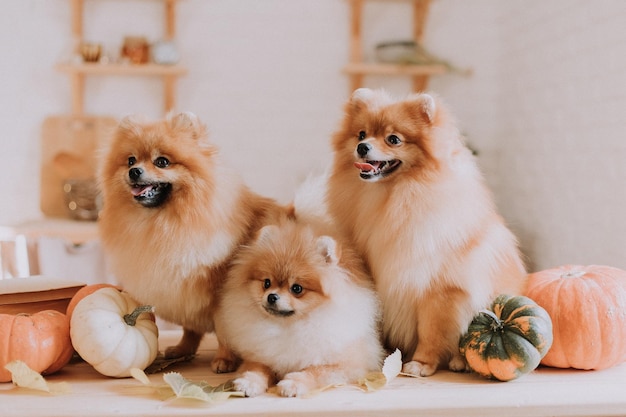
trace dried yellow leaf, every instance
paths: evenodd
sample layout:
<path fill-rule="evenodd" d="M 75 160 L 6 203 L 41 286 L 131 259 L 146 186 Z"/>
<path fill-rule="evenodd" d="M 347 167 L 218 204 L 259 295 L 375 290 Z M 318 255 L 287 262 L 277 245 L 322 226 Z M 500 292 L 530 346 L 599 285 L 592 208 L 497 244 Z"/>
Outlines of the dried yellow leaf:
<path fill-rule="evenodd" d="M 394 353 L 388 356 L 384 361 L 383 366 L 381 371 L 372 372 L 368 373 L 365 377 L 358 381 L 358 385 L 367 391 L 375 391 L 381 389 L 389 382 L 395 378 L 401 372 L 402 364 L 401 352 L 397 349 Z"/>
<path fill-rule="evenodd" d="M 15 360 L 5 365 L 6 369 L 11 372 L 13 384 L 19 387 L 48 393 L 56 395 L 71 393 L 70 385 L 64 382 L 60 383 L 48 383 L 41 374 L 33 370 L 25 363 L 19 360 Z"/>
<path fill-rule="evenodd" d="M 174 372 L 163 374 L 163 379 L 173 390 L 177 398 L 183 398 L 200 400 L 205 402 L 214 403 L 222 402 L 231 397 L 243 397 L 244 393 L 235 391 L 231 381 L 225 383 L 214 387 L 203 381 L 199 382 L 191 381 L 183 377 L 180 373 Z"/>
<path fill-rule="evenodd" d="M 367 391 L 374 391 L 378 390 L 382 388 L 386 385 L 387 381 L 385 375 L 381 372 L 375 371 L 377 372 L 372 372 L 368 373 L 365 377 L 359 380 L 359 385 Z"/>
<path fill-rule="evenodd" d="M 151 386 L 152 384 L 144 371 L 138 368 L 131 368 L 130 371 L 131 376 L 140 382 L 145 385 Z"/>
<path fill-rule="evenodd" d="M 132 377 L 140 382 L 160 399 L 165 400 L 174 396 L 174 393 L 170 386 L 166 384 L 153 384 L 148 377 L 144 371 L 138 368 L 131 368 L 130 373 Z"/>
<path fill-rule="evenodd" d="M 392 354 L 387 357 L 384 361 L 382 369 L 382 373 L 385 375 L 387 382 L 389 382 L 399 375 L 402 369 L 402 356 L 400 350 L 396 349 Z"/>

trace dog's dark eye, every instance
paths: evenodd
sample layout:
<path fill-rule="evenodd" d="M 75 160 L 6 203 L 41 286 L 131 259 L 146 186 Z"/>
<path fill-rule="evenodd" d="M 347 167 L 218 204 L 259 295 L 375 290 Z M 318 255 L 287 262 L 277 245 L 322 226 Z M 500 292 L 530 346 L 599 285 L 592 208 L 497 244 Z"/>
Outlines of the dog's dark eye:
<path fill-rule="evenodd" d="M 361 141 L 365 139 L 366 137 L 366 132 L 364 131 L 360 131 L 358 136 L 358 140 Z"/>
<path fill-rule="evenodd" d="M 136 163 L 136 158 L 133 156 L 132 156 L 128 158 L 128 165 L 129 167 L 132 166 Z"/>
<path fill-rule="evenodd" d="M 298 295 L 302 293 L 303 289 L 303 288 L 301 285 L 297 284 L 293 284 L 290 289 L 292 293 Z"/>
<path fill-rule="evenodd" d="M 397 135 L 391 134 L 393 135 L 389 135 L 386 139 L 386 142 L 391 145 L 397 145 L 401 144 L 402 141 L 401 140 Z"/>
<path fill-rule="evenodd" d="M 165 168 L 169 166 L 170 164 L 170 162 L 167 158 L 163 157 L 157 157 L 154 161 L 154 165 L 158 167 L 159 168 Z"/>
<path fill-rule="evenodd" d="M 267 278 L 265 280 L 264 278 L 263 284 L 263 288 L 266 289 L 270 288 L 271 284 L 271 280 Z"/>

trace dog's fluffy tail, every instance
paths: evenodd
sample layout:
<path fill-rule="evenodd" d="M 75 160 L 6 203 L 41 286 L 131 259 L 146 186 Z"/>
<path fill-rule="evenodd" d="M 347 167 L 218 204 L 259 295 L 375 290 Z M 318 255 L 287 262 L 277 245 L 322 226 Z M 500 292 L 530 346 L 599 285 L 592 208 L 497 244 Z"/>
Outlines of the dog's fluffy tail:
<path fill-rule="evenodd" d="M 293 203 L 294 210 L 296 218 L 302 221 L 319 225 L 324 225 L 328 226 L 330 219 L 328 212 L 326 197 L 327 192 L 328 170 L 322 174 L 309 175 L 301 185 L 296 190 Z"/>

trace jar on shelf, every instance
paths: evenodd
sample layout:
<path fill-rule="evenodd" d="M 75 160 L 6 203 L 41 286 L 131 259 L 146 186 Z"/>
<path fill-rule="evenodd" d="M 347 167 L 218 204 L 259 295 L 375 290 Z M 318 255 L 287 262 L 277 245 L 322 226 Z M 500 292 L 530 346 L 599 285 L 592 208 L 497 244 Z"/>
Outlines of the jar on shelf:
<path fill-rule="evenodd" d="M 124 59 L 128 59 L 131 63 L 136 64 L 144 64 L 148 62 L 150 57 L 150 49 L 148 41 L 145 37 L 127 36 L 124 40 L 121 53 L 121 57 Z"/>

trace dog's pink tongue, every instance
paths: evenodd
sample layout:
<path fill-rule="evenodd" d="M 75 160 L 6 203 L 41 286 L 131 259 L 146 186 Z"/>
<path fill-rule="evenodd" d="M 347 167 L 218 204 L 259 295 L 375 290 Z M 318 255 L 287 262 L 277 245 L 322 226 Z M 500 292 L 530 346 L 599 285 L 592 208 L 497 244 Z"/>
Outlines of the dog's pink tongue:
<path fill-rule="evenodd" d="M 132 191 L 131 191 L 134 196 L 138 196 L 142 194 L 148 190 L 149 189 L 153 188 L 153 186 L 151 185 L 146 185 L 144 186 L 136 186 L 132 188 Z"/>
<path fill-rule="evenodd" d="M 371 163 L 354 162 L 354 166 L 361 170 L 362 171 L 368 172 L 376 169 L 375 168 Z"/>

